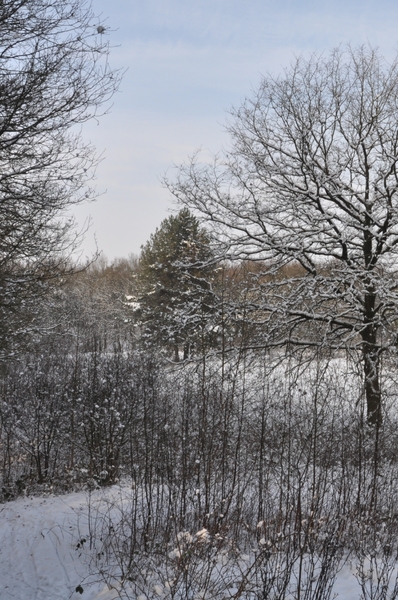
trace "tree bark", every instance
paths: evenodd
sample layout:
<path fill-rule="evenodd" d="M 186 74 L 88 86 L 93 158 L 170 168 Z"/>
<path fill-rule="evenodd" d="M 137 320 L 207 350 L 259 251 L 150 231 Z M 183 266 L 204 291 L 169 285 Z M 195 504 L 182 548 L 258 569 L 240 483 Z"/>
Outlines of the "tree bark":
<path fill-rule="evenodd" d="M 379 376 L 379 359 L 374 347 L 369 347 L 367 343 L 364 343 L 363 355 L 364 359 L 365 394 L 367 406 L 367 420 L 369 425 L 378 426 L 382 424 L 381 401 L 381 394 Z"/>
<path fill-rule="evenodd" d="M 174 344 L 174 362 L 179 362 L 179 348 L 178 344 Z"/>
<path fill-rule="evenodd" d="M 377 327 L 374 322 L 374 311 L 376 299 L 376 295 L 373 291 L 365 296 L 365 326 L 361 336 L 363 341 L 362 348 L 364 375 L 365 394 L 367 409 L 367 420 L 369 425 L 374 426 L 380 426 L 382 422 L 381 401 L 380 375 L 379 370 L 380 363 L 379 350 L 377 343 Z"/>

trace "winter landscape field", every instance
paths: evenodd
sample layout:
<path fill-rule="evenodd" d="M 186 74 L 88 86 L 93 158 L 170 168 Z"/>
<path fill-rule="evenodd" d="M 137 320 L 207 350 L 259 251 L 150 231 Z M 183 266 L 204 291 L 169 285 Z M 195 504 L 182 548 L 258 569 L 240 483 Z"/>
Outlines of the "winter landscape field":
<path fill-rule="evenodd" d="M 161 183 L 174 207 L 135 254 L 107 261 L 97 246 L 86 259 L 81 245 L 90 222 L 77 226 L 78 207 L 99 197 L 94 178 L 104 158 L 89 139 L 121 89 L 126 66 L 112 67 L 112 53 L 122 60 L 116 31 L 99 9 L 99 0 L 1 0 L 0 5 L 0 600 L 380 600 L 398 600 L 398 53 L 384 57 L 365 35 L 364 43 L 293 52 L 285 68 L 276 67 L 260 78 L 257 86 L 231 110 L 224 130 L 229 139 L 218 153 L 193 150 L 191 110 L 205 111 L 214 85 L 201 80 L 234 39 L 232 83 L 258 53 L 242 49 L 241 27 L 251 22 L 245 42 L 262 39 L 271 2 L 256 0 L 185 3 L 174 0 L 111 3 L 115 13 L 138 37 L 126 46 L 143 78 L 118 115 L 119 137 L 108 127 L 117 155 L 109 176 L 115 183 L 107 221 L 120 220 L 110 239 L 118 240 L 125 224 L 132 250 L 142 244 L 130 232 L 140 230 L 157 190 L 150 177 L 172 147 L 180 165 L 168 170 Z M 297 14 L 291 4 L 280 20 L 284 30 Z M 193 102 L 186 102 L 174 85 L 182 78 Z M 147 51 L 157 72 L 139 64 Z M 180 65 L 166 86 L 169 64 Z M 268 55 L 276 38 L 269 24 Z M 141 170 L 146 183 L 129 182 Z M 140 18 L 154 26 L 140 31 Z M 225 72 L 218 62 L 217 86 Z M 206 122 L 201 112 L 195 131 Z M 313 18 L 309 35 L 319 28 Z"/>

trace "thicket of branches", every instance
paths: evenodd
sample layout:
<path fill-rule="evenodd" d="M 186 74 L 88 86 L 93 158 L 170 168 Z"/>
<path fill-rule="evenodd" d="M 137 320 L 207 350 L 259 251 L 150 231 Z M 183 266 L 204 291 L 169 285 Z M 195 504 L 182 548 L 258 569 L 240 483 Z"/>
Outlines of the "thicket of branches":
<path fill-rule="evenodd" d="M 281 357 L 242 351 L 235 357 L 204 358 L 198 363 L 172 365 L 148 351 L 93 350 L 89 352 L 32 354 L 9 370 L 1 381 L 1 471 L 3 500 L 21 493 L 53 493 L 70 489 L 104 490 L 102 495 L 92 495 L 86 558 L 91 561 L 91 569 L 119 591 L 121 597 L 136 598 L 141 594 L 155 599 L 160 585 L 165 598 L 187 598 L 201 593 L 203 597 L 282 598 L 286 597 L 331 598 L 336 575 L 347 562 L 355 566 L 364 598 L 395 598 L 398 477 L 396 454 L 398 416 L 396 409 L 396 363 L 383 366 L 385 389 L 383 424 L 376 437 L 367 425 L 362 374 L 355 360 L 341 358 L 329 360 L 321 355 L 310 363 L 298 362 L 296 355 Z M 107 485 L 120 481 L 123 486 L 108 493 Z"/>

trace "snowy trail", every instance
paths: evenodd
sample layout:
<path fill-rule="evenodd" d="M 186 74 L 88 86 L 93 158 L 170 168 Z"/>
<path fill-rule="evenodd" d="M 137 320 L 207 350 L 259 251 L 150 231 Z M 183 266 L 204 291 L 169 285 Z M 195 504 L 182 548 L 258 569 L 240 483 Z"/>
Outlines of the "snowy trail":
<path fill-rule="evenodd" d="M 0 600 L 76 600 L 77 598 L 87 600 L 109 600 L 115 596 L 102 584 L 88 585 L 85 579 L 88 575 L 87 568 L 81 561 L 78 552 L 74 546 L 76 542 L 79 510 L 87 503 L 84 492 L 60 497 L 20 499 L 0 506 Z M 81 584 L 84 589 L 83 594 L 77 593 L 75 588 Z"/>

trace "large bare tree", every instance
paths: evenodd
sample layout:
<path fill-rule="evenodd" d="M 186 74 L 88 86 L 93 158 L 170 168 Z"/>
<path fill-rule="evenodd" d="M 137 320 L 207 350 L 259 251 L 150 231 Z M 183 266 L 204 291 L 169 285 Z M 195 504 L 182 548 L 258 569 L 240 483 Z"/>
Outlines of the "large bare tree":
<path fill-rule="evenodd" d="M 357 352 L 363 365 L 364 386 L 369 424 L 381 424 L 380 360 L 383 353 L 395 347 L 397 326 L 398 232 L 398 58 L 389 63 L 371 47 L 336 49 L 329 54 L 296 59 L 279 77 L 265 76 L 256 94 L 233 112 L 229 128 L 232 138 L 231 149 L 210 165 L 202 166 L 197 158 L 180 169 L 178 179 L 168 185 L 180 202 L 201 213 L 217 234 L 225 257 L 265 261 L 251 293 L 252 316 L 261 324 L 263 345 L 342 348 Z"/>
<path fill-rule="evenodd" d="M 99 115 L 118 85 L 120 75 L 108 66 L 109 46 L 106 29 L 95 16 L 89 0 L 5 0 L 0 3 L 0 337 L 6 339 L 12 319 L 16 323 L 23 312 L 27 313 L 27 301 L 42 288 L 41 284 L 58 273 L 68 265 L 78 237 L 72 220 L 67 218 L 67 211 L 73 205 L 94 197 L 93 192 L 88 185 L 97 161 L 93 148 L 82 139 L 80 130 L 83 123 Z"/>

